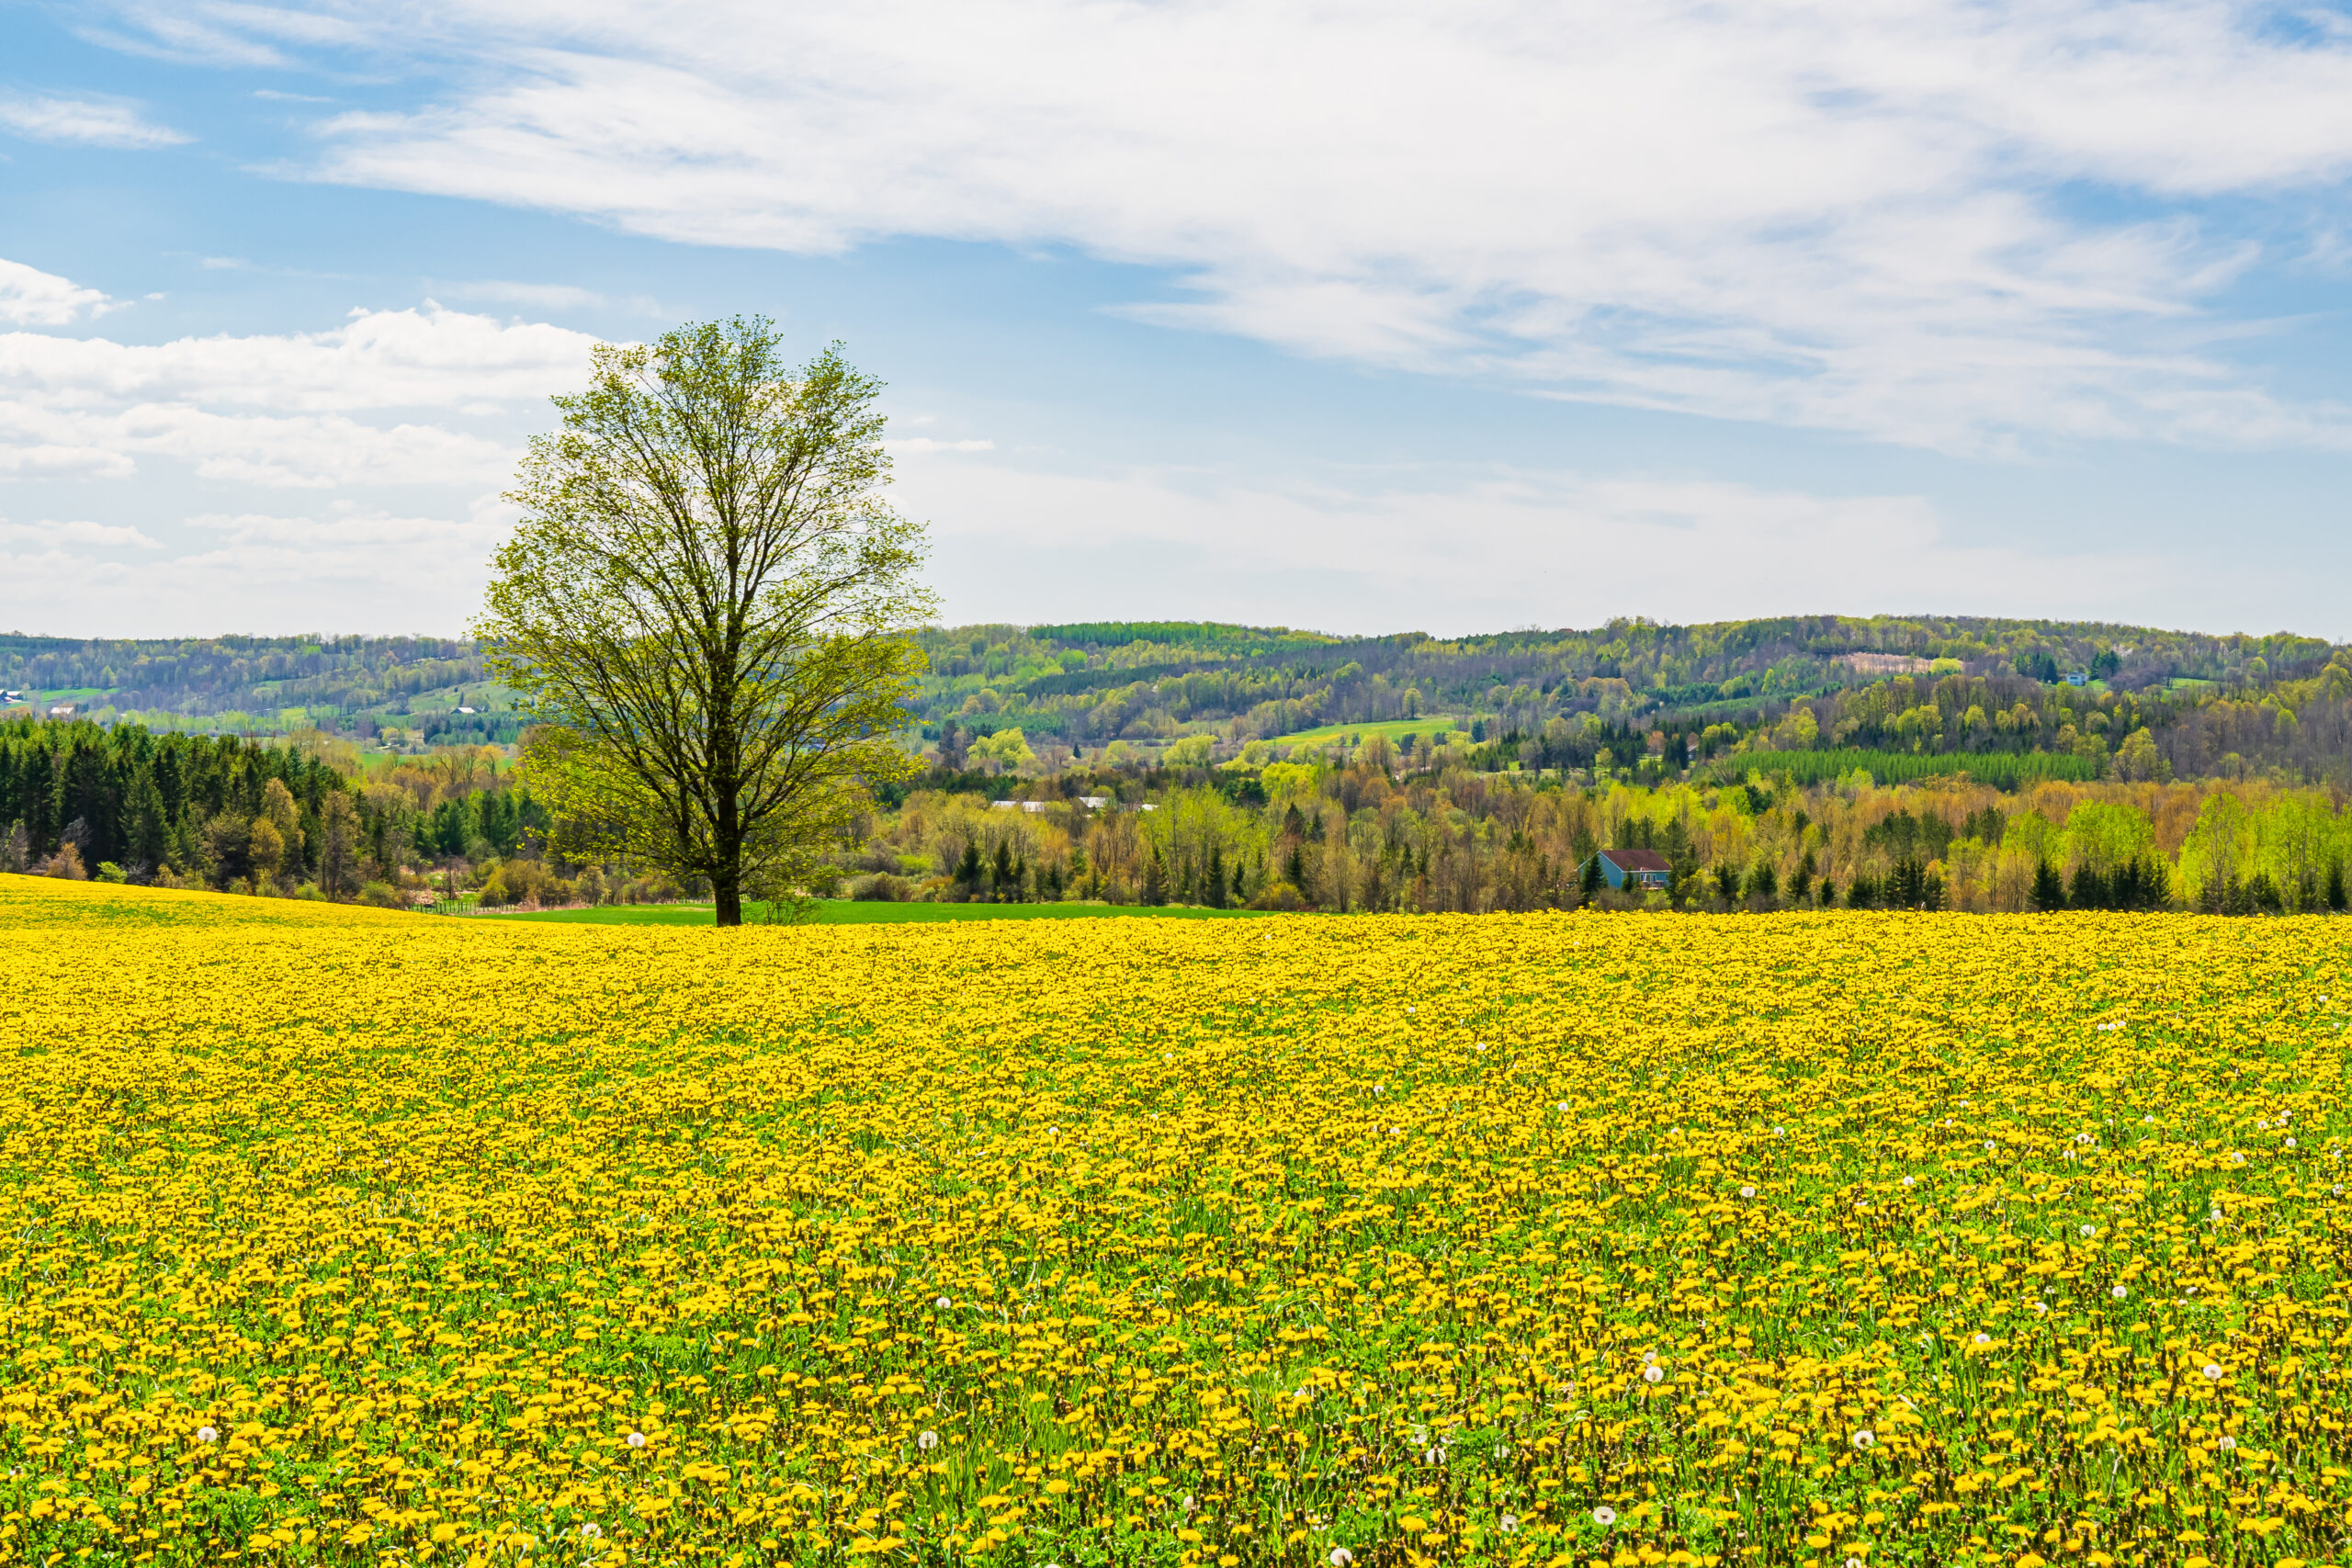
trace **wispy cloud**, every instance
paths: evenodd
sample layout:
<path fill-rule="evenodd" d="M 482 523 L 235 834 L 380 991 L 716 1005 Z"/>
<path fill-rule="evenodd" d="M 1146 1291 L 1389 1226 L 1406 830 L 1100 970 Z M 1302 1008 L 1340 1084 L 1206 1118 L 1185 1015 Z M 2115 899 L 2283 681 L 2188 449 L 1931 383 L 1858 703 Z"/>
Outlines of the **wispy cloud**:
<path fill-rule="evenodd" d="M 190 135 L 148 119 L 140 106 L 124 99 L 86 96 L 0 95 L 0 129 L 34 140 L 133 150 L 146 150 L 183 144 L 194 140 Z"/>
<path fill-rule="evenodd" d="M 661 304 L 650 296 L 637 295 L 616 298 L 593 289 L 567 284 L 491 279 L 428 282 L 427 289 L 435 296 L 457 299 L 508 304 L 549 311 L 616 310 L 636 315 L 657 316 L 662 313 Z"/>
<path fill-rule="evenodd" d="M 345 6 L 196 0 L 172 24 L 292 56 L 324 49 L 392 53 L 453 85 L 426 107 L 332 117 L 316 177 L 570 211 L 675 241 L 824 252 L 902 234 L 1073 247 L 1170 270 L 1178 287 L 1131 313 L 1166 326 L 1245 334 L 1309 355 L 1502 382 L 1557 396 L 1836 430 L 1948 450 L 1994 453 L 2065 436 L 2227 445 L 2343 444 L 2352 410 L 2290 405 L 2201 333 L 2262 253 L 2225 209 L 2257 199 L 2272 232 L 2335 223 L 2352 156 L 2352 32 L 2272 28 L 2267 9 L 2234 0 L 1762 0 L 1757 4 L 1497 1 L 1453 7 L 1219 0 L 1143 6 L 1063 0 L 709 5 L 655 13 L 623 0 L 472 0 L 373 16 Z"/>
<path fill-rule="evenodd" d="M 1287 484 L 1149 468 L 1084 475 L 1033 469 L 999 460 L 944 457 L 901 467 L 899 501 L 912 513 L 934 518 L 950 617 L 1050 621 L 1079 614 L 1148 617 L 1204 613 L 1354 633 L 1417 629 L 1449 635 L 1519 624 L 1593 625 L 1620 613 L 1700 619 L 1807 610 L 1868 613 L 1915 602 L 1924 583 L 1943 602 L 2011 614 L 2094 614 L 2161 601 L 2238 600 L 2259 594 L 2260 570 L 2216 575 L 2206 561 L 1978 543 L 1956 536 L 1928 499 L 1906 494 L 1821 495 L 1799 490 L 1659 476 L 1417 469 Z"/>
<path fill-rule="evenodd" d="M 135 526 L 101 524 L 85 520 L 65 521 L 46 520 L 31 524 L 17 524 L 0 521 L 0 545 L 31 546 L 55 548 L 74 546 L 106 548 L 133 547 L 150 550 L 163 548 L 162 542 Z"/>

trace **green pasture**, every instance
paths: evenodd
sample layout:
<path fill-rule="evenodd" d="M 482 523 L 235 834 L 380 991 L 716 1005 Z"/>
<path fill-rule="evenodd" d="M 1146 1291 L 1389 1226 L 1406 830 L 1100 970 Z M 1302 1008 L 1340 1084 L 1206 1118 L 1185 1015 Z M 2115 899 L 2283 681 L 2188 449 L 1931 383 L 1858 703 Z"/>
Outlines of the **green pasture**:
<path fill-rule="evenodd" d="M 1394 742 L 1408 735 L 1433 737 L 1458 729 L 1466 732 L 1470 722 L 1467 716 L 1438 716 L 1417 718 L 1327 726 L 1275 738 L 1274 744 L 1283 746 L 1343 740 L 1354 743 L 1380 734 Z"/>
<path fill-rule="evenodd" d="M 815 901 L 816 923 L 826 925 L 1001 919 L 1098 919 L 1102 918 L 1212 919 L 1252 916 L 1259 911 L 1216 910 L 1194 907 L 1114 906 L 1098 903 L 986 904 L 894 903 L 826 899 Z M 541 922 L 639 926 L 655 925 L 710 925 L 715 918 L 714 905 L 704 903 L 628 905 L 516 912 L 481 911 L 469 918 Z M 765 906 L 746 904 L 746 923 L 763 919 Z"/>

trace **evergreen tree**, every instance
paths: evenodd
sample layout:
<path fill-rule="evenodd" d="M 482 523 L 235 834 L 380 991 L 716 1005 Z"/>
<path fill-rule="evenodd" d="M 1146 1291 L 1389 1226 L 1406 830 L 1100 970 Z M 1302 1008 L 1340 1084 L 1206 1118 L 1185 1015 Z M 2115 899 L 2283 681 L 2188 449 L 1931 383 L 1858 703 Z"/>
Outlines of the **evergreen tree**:
<path fill-rule="evenodd" d="M 1202 890 L 1204 903 L 1214 909 L 1227 907 L 1227 892 L 1222 847 L 1213 842 L 1209 850 Z"/>
<path fill-rule="evenodd" d="M 2334 912 L 2342 912 L 2347 908 L 2347 895 L 2345 869 L 2341 861 L 2331 863 L 2327 874 L 2324 897 L 2327 908 Z"/>
<path fill-rule="evenodd" d="M 1145 866 L 1140 901 L 1147 907 L 1161 907 L 1167 902 L 1167 874 L 1160 851 L 1155 845 L 1149 861 Z"/>
<path fill-rule="evenodd" d="M 2036 909 L 2046 911 L 2063 909 L 2065 906 L 2064 888 L 2055 866 L 2046 861 L 2038 865 L 2030 894 L 2030 901 Z"/>

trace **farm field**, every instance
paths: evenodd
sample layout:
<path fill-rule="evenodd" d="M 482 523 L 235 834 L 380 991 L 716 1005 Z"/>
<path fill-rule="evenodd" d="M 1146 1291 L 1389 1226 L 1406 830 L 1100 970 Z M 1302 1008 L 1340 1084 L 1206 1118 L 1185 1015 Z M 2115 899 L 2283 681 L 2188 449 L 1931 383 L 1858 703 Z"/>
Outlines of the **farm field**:
<path fill-rule="evenodd" d="M 1182 907 L 1145 907 L 1069 902 L 1023 904 L 959 904 L 861 902 L 844 899 L 818 900 L 815 925 L 935 923 L 976 920 L 1102 919 L 1129 917 L 1162 919 L 1263 918 L 1261 912 Z M 649 926 L 710 926 L 714 920 L 712 904 L 614 905 L 531 911 L 483 911 L 481 918 L 501 921 L 589 925 Z M 757 920 L 764 911 L 765 905 L 746 904 L 745 919 Z"/>
<path fill-rule="evenodd" d="M 2154 916 L 1373 917 L 675 930 L 469 920 L 0 875 L 0 1561 L 42 1562 L 776 1562 L 1359 1564 L 2244 1564 L 2343 1562 L 2352 1517 L 2352 1266 L 2342 1173 L 2347 922 Z"/>
<path fill-rule="evenodd" d="M 1471 722 L 1466 718 L 1445 716 L 1425 716 L 1416 718 L 1329 725 L 1286 734 L 1274 739 L 1275 745 L 1285 746 L 1298 743 L 1343 739 L 1352 742 L 1367 739 L 1376 735 L 1387 737 L 1393 743 L 1408 734 L 1432 737 L 1467 733 Z"/>

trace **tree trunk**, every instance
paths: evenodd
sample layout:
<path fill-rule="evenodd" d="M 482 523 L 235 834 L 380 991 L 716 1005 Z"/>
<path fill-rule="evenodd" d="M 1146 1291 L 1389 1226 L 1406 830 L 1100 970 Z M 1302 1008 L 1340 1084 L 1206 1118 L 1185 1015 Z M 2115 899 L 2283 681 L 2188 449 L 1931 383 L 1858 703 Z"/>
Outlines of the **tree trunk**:
<path fill-rule="evenodd" d="M 712 879 L 716 907 L 716 924 L 720 927 L 740 926 L 742 922 L 741 897 L 736 871 L 731 867 Z"/>

